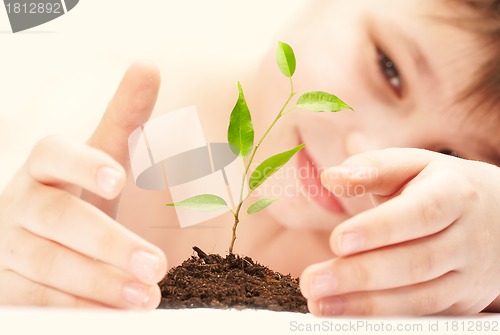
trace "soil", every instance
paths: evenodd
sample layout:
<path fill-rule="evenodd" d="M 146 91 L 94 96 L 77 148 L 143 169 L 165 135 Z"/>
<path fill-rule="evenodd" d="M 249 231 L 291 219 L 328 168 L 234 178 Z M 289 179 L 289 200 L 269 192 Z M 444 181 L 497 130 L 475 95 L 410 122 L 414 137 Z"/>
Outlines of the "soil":
<path fill-rule="evenodd" d="M 255 262 L 250 257 L 243 257 L 230 253 L 225 257 L 215 254 L 207 254 L 197 247 L 193 247 L 197 254 L 184 261 L 181 265 L 171 269 L 163 280 L 159 283 L 162 293 L 162 299 L 158 308 L 163 309 L 197 308 L 240 309 L 265 309 L 275 311 L 284 311 L 306 313 L 308 312 L 306 299 L 301 295 L 299 287 L 299 280 L 289 275 L 283 275 Z"/>

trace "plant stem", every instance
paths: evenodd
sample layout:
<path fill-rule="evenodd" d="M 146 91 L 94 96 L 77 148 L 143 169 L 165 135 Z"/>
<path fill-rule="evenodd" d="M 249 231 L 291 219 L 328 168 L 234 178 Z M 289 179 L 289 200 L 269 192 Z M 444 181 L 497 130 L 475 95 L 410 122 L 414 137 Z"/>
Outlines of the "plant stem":
<path fill-rule="evenodd" d="M 229 248 L 229 253 L 233 253 L 234 244 L 237 238 L 236 231 L 239 222 L 239 213 L 241 209 L 243 202 L 241 200 L 238 206 L 234 215 L 235 220 L 232 229 L 232 239 Z"/>
<path fill-rule="evenodd" d="M 239 203 L 236 210 L 233 214 L 234 218 L 235 218 L 232 230 L 232 239 L 229 248 L 229 253 L 233 253 L 234 244 L 237 237 L 236 233 L 237 227 L 240 221 L 239 216 L 242 206 L 245 200 L 249 197 L 253 190 L 250 190 L 246 197 L 243 200 L 243 194 L 246 178 L 257 151 L 260 146 L 271 130 L 280 118 L 295 108 L 295 107 L 285 112 L 286 108 L 295 94 L 294 89 L 292 78 L 290 76 L 290 93 L 287 99 L 277 115 L 253 149 L 252 153 L 248 162 L 245 167 L 244 173 L 242 179 L 242 183 L 240 192 Z"/>
<path fill-rule="evenodd" d="M 290 81 L 291 91 L 289 95 L 289 96 L 276 117 L 267 129 L 257 144 L 254 148 L 247 165 L 245 168 L 245 173 L 244 175 L 246 176 L 257 151 L 260 146 L 271 130 L 277 122 L 281 117 L 282 116 L 285 109 L 288 105 L 290 101 L 296 93 L 295 91 L 294 93 L 293 82 L 291 78 L 290 77 Z"/>

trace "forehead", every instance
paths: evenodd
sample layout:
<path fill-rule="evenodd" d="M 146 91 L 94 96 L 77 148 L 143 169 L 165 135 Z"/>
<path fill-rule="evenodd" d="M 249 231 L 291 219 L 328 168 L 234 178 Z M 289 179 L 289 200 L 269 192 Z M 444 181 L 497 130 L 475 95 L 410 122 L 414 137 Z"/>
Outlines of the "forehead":
<path fill-rule="evenodd" d="M 430 67 L 440 82 L 449 92 L 458 92 L 472 80 L 478 68 L 486 59 L 483 51 L 482 44 L 477 35 L 470 31 L 464 29 L 453 20 L 463 11 L 457 9 L 455 2 L 443 0 L 380 0 L 376 1 L 362 0 L 356 0 L 362 3 L 365 10 L 359 12 L 359 15 L 365 15 L 367 20 L 377 26 L 384 26 L 396 35 L 400 35 L 412 41 L 420 50 L 429 63 Z"/>
<path fill-rule="evenodd" d="M 358 15 L 365 15 L 376 27 L 385 26 L 385 34 L 392 37 L 397 36 L 411 40 L 410 45 L 415 44 L 423 56 L 429 64 L 429 69 L 432 74 L 432 80 L 423 80 L 419 82 L 421 91 L 419 104 L 444 114 L 446 118 L 453 119 L 470 139 L 475 138 L 489 148 L 480 151 L 489 152 L 490 161 L 496 160 L 495 164 L 500 165 L 499 159 L 500 153 L 500 107 L 482 103 L 481 91 L 463 100 L 463 94 L 472 84 L 476 82 L 479 71 L 483 65 L 491 56 L 485 49 L 483 42 L 478 34 L 461 26 L 456 19 L 462 17 L 471 17 L 465 6 L 457 6 L 461 2 L 444 0 L 379 0 L 376 7 L 373 1 L 358 0 L 366 11 L 360 11 Z"/>
<path fill-rule="evenodd" d="M 352 0 L 348 1 L 340 0 L 312 0 L 314 12 L 304 13 L 310 20 L 315 21 L 315 29 L 322 30 L 320 34 L 349 35 L 351 29 L 372 30 L 389 36 L 382 36 L 382 38 L 395 39 L 402 37 L 413 42 L 421 51 L 424 57 L 428 60 L 430 67 L 444 90 L 441 94 L 449 95 L 461 91 L 468 86 L 475 76 L 477 69 L 487 58 L 481 47 L 481 43 L 477 35 L 451 22 L 465 11 L 465 6 L 456 6 L 459 2 L 447 0 Z M 400 43 L 401 47 L 407 47 L 407 44 Z M 347 28 L 338 29 L 343 26 Z"/>

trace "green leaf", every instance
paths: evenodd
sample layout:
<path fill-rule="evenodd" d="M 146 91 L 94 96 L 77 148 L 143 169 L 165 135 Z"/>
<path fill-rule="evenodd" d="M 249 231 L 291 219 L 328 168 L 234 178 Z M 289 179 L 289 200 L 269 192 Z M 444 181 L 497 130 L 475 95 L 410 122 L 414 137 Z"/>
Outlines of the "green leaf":
<path fill-rule="evenodd" d="M 278 42 L 276 53 L 276 58 L 280 71 L 287 77 L 292 77 L 295 71 L 296 67 L 296 61 L 295 56 L 293 50 L 290 45 L 283 42 Z"/>
<path fill-rule="evenodd" d="M 249 179 L 249 186 L 252 190 L 256 188 L 285 164 L 300 150 L 304 147 L 304 144 L 300 144 L 300 145 L 291 150 L 280 153 L 273 156 L 263 161 L 252 173 Z"/>
<path fill-rule="evenodd" d="M 197 195 L 178 202 L 166 204 L 166 206 L 171 206 L 180 207 L 197 210 L 204 211 L 213 211 L 225 208 L 228 208 L 226 201 L 222 198 L 216 195 L 208 194 L 203 194 L 201 195 Z"/>
<path fill-rule="evenodd" d="M 305 93 L 298 98 L 297 103 L 297 107 L 316 112 L 338 112 L 345 109 L 349 109 L 353 110 L 350 106 L 334 95 L 326 92 L 318 91 L 313 92 L 309 92 Z"/>
<path fill-rule="evenodd" d="M 240 155 L 245 158 L 253 149 L 254 137 L 254 130 L 249 109 L 246 102 L 240 82 L 238 82 L 239 97 L 233 109 L 230 117 L 230 121 L 228 129 L 228 141 L 233 152 L 237 155 Z"/>
<path fill-rule="evenodd" d="M 252 204 L 247 210 L 247 212 L 249 215 L 254 214 L 264 209 L 277 200 L 279 200 L 275 198 L 263 198 L 265 199 L 261 199 Z"/>

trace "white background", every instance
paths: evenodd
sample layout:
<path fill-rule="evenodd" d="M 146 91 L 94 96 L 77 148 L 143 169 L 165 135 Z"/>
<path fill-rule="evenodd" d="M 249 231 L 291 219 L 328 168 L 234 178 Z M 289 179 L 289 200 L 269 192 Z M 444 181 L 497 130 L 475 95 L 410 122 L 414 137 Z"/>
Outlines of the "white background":
<path fill-rule="evenodd" d="M 155 113 L 161 113 L 190 104 L 189 92 L 197 93 L 207 85 L 219 83 L 222 76 L 233 85 L 241 74 L 252 67 L 279 37 L 279 31 L 283 25 L 305 1 L 301 0 L 254 0 L 250 1 L 232 0 L 139 0 L 81 0 L 77 6 L 65 15 L 45 24 L 16 34 L 12 34 L 4 5 L 0 5 L 0 191 L 24 161 L 34 143 L 46 134 L 65 133 L 82 140 L 86 139 L 97 123 L 123 73 L 130 63 L 137 59 L 150 59 L 161 68 L 162 86 Z"/>

